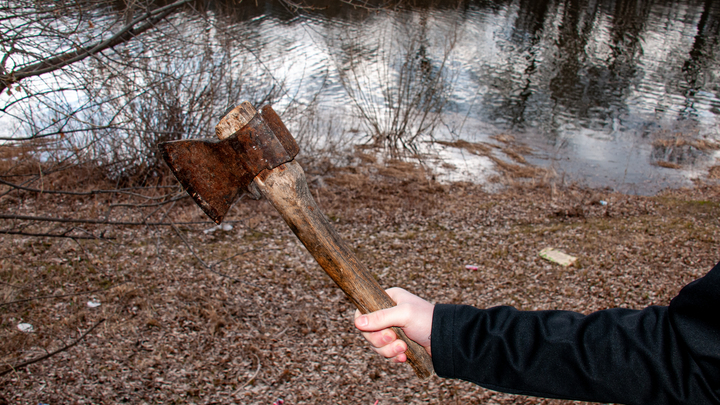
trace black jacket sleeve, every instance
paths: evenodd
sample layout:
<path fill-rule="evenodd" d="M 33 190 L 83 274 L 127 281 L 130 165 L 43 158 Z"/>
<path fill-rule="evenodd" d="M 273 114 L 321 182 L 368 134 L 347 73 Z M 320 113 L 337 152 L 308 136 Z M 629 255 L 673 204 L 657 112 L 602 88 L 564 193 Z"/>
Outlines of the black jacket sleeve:
<path fill-rule="evenodd" d="M 587 315 L 566 311 L 519 311 L 509 307 L 482 309 L 465 306 L 439 304 L 435 306 L 431 338 L 433 361 L 436 373 L 442 377 L 463 379 L 493 390 L 525 395 L 633 405 L 658 404 L 720 404 L 720 262 L 706 276 L 684 287 L 668 307 L 654 306 L 642 310 L 616 309 L 603 310 Z"/>

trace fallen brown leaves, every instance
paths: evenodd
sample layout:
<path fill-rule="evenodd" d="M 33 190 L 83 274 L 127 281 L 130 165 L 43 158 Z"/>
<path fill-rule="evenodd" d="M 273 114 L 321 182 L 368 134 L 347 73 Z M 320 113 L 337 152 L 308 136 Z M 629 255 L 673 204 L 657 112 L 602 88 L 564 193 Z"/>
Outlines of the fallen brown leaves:
<path fill-rule="evenodd" d="M 266 201 L 241 201 L 227 216 L 234 229 L 204 232 L 214 224 L 177 225 L 179 234 L 169 227 L 112 227 L 92 223 L 84 227 L 98 236 L 104 231 L 115 240 L 81 240 L 1 235 L 0 298 L 4 304 L 0 308 L 0 360 L 3 366 L 17 364 L 67 345 L 102 318 L 107 320 L 76 346 L 39 363 L 11 372 L 0 379 L 0 402 L 24 404 L 51 403 L 237 403 L 270 404 L 279 397 L 287 403 L 372 403 L 561 404 L 570 402 L 500 394 L 463 382 L 434 378 L 427 382 L 418 382 L 408 366 L 391 364 L 373 354 L 351 325 L 353 307 L 308 254 Z M 464 303 L 478 306 L 511 305 L 525 310 L 558 308 L 586 312 L 617 306 L 634 308 L 666 304 L 684 284 L 704 274 L 718 260 L 717 247 L 720 240 L 720 188 L 714 185 L 674 191 L 652 198 L 570 187 L 520 185 L 491 195 L 475 184 L 440 185 L 427 179 L 421 172 L 393 162 L 384 169 L 360 168 L 341 170 L 321 180 L 311 178 L 317 200 L 336 228 L 385 287 L 400 286 L 436 302 Z M 28 195 L 3 201 L 3 211 L 36 216 L 67 215 L 92 217 L 109 202 L 92 197 L 60 201 Z M 555 247 L 580 258 L 576 265 L 565 269 L 537 257 L 543 247 Z M 201 211 L 186 199 L 165 215 L 176 221 L 203 220 Z M 35 333 L 21 333 L 16 327 L 21 321 L 33 324 Z M 102 303 L 95 309 L 86 304 L 92 299 Z M 465 269 L 467 263 L 479 267 L 477 271 Z"/>

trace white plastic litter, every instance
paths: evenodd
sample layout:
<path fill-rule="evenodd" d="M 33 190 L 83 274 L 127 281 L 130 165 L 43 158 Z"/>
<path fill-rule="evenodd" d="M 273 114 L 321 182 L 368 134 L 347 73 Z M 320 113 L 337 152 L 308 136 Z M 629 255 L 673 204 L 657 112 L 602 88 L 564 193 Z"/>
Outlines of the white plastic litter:
<path fill-rule="evenodd" d="M 30 333 L 34 332 L 34 326 L 28 323 L 21 323 L 17 325 L 17 328 L 22 332 L 26 333 Z"/>
<path fill-rule="evenodd" d="M 228 231 L 232 230 L 233 226 L 230 224 L 224 223 L 202 231 L 206 234 L 212 233 L 217 230 Z"/>
<path fill-rule="evenodd" d="M 478 270 L 478 266 L 474 265 L 466 265 L 465 267 L 467 270 L 476 271 Z"/>
<path fill-rule="evenodd" d="M 578 259 L 563 252 L 553 248 L 545 248 L 539 252 L 539 256 L 547 260 L 561 265 L 566 267 L 573 264 Z"/>
<path fill-rule="evenodd" d="M 90 308 L 96 308 L 102 305 L 101 304 L 99 301 L 91 300 L 87 302 L 87 306 Z"/>

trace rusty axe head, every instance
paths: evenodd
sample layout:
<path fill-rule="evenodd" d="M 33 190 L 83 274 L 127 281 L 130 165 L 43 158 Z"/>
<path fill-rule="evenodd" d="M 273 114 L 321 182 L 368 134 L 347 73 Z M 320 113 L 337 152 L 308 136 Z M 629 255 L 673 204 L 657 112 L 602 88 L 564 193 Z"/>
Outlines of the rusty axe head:
<path fill-rule="evenodd" d="M 255 176 L 265 169 L 272 169 L 293 159 L 299 151 L 299 147 L 279 117 L 269 105 L 264 107 L 256 114 L 254 108 L 245 102 L 236 108 L 221 121 L 215 129 L 221 140 L 202 139 L 198 140 L 183 140 L 160 143 L 158 146 L 164 159 L 176 177 L 195 201 L 209 217 L 219 224 L 233 203 L 243 192 L 247 191 Z M 246 125 L 228 137 L 224 137 L 224 126 L 232 127 L 238 123 L 227 121 L 239 116 L 237 121 L 246 123 L 248 116 L 253 116 Z"/>

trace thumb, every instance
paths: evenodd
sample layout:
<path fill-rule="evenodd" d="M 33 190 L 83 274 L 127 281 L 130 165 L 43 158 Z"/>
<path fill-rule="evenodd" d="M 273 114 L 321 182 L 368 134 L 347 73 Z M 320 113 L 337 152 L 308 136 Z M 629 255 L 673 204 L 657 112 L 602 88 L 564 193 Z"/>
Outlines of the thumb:
<path fill-rule="evenodd" d="M 360 316 L 355 319 L 355 325 L 359 330 L 367 332 L 383 330 L 392 326 L 404 327 L 407 320 L 407 315 L 403 308 L 395 307 L 380 310 Z"/>

